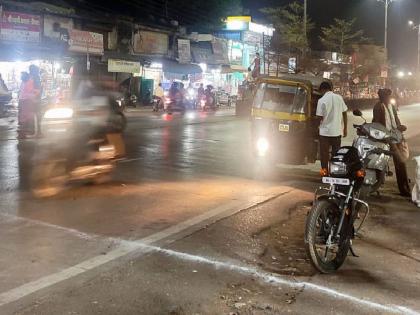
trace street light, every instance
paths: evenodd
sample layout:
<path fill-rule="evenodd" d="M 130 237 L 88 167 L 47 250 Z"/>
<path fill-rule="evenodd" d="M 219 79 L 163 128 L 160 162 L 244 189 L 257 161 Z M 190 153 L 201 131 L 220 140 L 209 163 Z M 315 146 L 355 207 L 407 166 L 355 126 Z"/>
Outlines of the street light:
<path fill-rule="evenodd" d="M 418 32 L 418 43 L 417 52 L 418 50 L 417 57 L 417 73 L 420 73 L 420 24 L 417 24 L 417 25 L 412 21 L 410 20 L 408 23 L 410 27 L 412 27 L 413 30 L 417 30 Z"/>
<path fill-rule="evenodd" d="M 385 51 L 387 54 L 387 47 L 388 23 L 388 11 L 389 5 L 393 2 L 397 0 L 378 0 L 376 1 L 384 3 L 385 9 L 385 28 L 384 41 L 384 45 Z"/>

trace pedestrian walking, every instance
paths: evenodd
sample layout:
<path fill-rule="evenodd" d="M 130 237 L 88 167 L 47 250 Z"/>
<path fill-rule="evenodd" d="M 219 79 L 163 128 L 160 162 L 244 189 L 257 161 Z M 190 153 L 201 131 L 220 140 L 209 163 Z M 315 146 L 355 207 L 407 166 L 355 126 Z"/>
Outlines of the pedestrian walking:
<path fill-rule="evenodd" d="M 341 96 L 333 92 L 333 88 L 330 82 L 325 81 L 320 86 L 320 91 L 323 96 L 319 99 L 317 107 L 316 114 L 321 120 L 319 131 L 319 136 L 321 164 L 323 172 L 328 171 L 328 165 L 330 158 L 330 151 L 333 156 L 337 152 L 341 145 L 341 138 L 347 136 L 347 112 L 348 108 Z"/>

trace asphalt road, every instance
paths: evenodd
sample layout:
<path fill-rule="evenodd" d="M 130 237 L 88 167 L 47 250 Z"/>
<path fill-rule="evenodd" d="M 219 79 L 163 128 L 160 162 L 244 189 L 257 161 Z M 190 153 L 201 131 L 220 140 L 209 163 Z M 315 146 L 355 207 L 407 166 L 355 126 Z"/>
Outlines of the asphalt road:
<path fill-rule="evenodd" d="M 0 314 L 274 314 L 355 313 L 372 314 L 420 312 L 418 280 L 420 272 L 420 245 L 410 237 L 419 226 L 413 223 L 419 217 L 413 205 L 395 196 L 391 181 L 384 200 L 376 200 L 378 207 L 366 238 L 359 247 L 362 258 L 352 259 L 336 276 L 321 276 L 316 274 L 307 261 L 302 248 L 304 218 L 314 189 L 318 184 L 318 164 L 301 167 L 278 166 L 267 180 L 260 180 L 261 170 L 252 158 L 248 120 L 235 118 L 229 109 L 214 113 L 193 113 L 169 116 L 138 111 L 129 113 L 129 125 L 126 135 L 127 159 L 119 164 L 111 183 L 98 186 L 77 185 L 49 200 L 34 200 L 29 193 L 27 183 L 35 140 L 16 141 L 12 119 L 0 121 L 0 194 Z M 408 135 L 413 151 L 417 150 L 420 131 L 417 126 L 420 104 L 401 108 L 402 121 L 409 126 Z M 406 235 L 400 231 L 395 219 L 384 215 L 398 208 L 398 220 L 406 223 Z M 405 240 L 404 245 L 397 243 L 399 239 Z"/>

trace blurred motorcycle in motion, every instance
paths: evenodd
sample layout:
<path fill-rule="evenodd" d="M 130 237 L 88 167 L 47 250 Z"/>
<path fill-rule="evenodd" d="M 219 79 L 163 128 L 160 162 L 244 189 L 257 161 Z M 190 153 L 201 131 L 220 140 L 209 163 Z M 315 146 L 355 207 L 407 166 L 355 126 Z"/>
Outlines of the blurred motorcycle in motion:
<path fill-rule="evenodd" d="M 95 96 L 73 100 L 67 104 L 54 105 L 46 110 L 41 121 L 42 138 L 38 141 L 35 153 L 33 170 L 31 180 L 31 188 L 34 196 L 40 198 L 54 196 L 63 190 L 70 182 L 83 182 L 102 183 L 108 180 L 115 167 L 116 160 L 125 155 L 125 146 L 122 135 L 126 123 L 124 115 L 116 99 L 104 94 L 104 96 Z"/>

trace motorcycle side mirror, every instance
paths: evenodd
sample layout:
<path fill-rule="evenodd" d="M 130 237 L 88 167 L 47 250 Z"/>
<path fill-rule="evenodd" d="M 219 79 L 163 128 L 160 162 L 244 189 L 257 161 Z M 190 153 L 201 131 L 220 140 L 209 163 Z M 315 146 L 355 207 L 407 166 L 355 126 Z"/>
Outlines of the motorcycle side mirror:
<path fill-rule="evenodd" d="M 354 109 L 353 111 L 353 115 L 355 116 L 362 117 L 363 116 L 362 112 L 358 109 Z"/>

